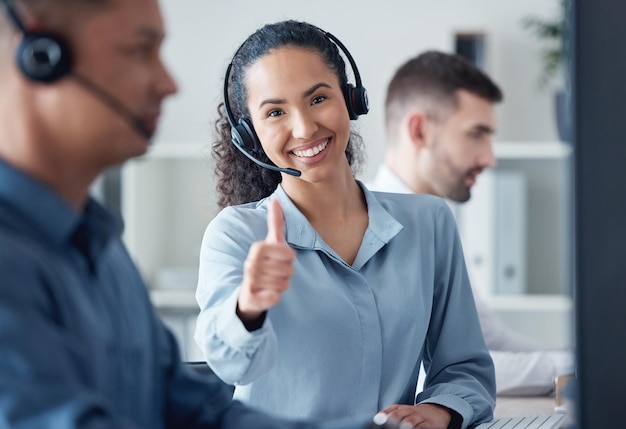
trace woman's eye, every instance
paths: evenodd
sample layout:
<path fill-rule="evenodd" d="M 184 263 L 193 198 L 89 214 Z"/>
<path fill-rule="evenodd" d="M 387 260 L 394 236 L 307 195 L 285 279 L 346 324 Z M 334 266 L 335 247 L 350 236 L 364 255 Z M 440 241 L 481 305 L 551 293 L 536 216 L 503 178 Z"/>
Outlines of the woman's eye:
<path fill-rule="evenodd" d="M 314 97 L 311 104 L 317 104 L 327 99 L 326 98 L 326 97 L 322 95 L 321 95 Z"/>
<path fill-rule="evenodd" d="M 283 114 L 283 111 L 279 109 L 269 111 L 267 116 L 270 117 L 275 117 L 279 116 Z"/>

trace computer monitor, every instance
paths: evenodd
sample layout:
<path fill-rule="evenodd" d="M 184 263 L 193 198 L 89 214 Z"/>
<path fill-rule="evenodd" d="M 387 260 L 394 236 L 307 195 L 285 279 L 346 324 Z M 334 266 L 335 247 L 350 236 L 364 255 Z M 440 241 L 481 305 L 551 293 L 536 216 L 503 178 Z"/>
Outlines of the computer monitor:
<path fill-rule="evenodd" d="M 573 55 L 571 66 L 573 95 L 574 149 L 574 264 L 578 397 L 576 403 L 577 427 L 583 429 L 626 427 L 626 135 L 626 3 L 622 0 L 574 0 L 572 4 L 571 35 L 569 41 Z"/>

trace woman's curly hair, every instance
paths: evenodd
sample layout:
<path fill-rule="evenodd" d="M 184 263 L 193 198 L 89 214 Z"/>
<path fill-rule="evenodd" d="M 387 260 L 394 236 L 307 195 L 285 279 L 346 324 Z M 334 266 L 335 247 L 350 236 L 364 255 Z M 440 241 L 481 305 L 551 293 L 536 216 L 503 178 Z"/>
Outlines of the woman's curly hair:
<path fill-rule="evenodd" d="M 301 47 L 319 53 L 326 63 L 337 75 L 342 86 L 348 85 L 344 61 L 337 47 L 319 28 L 307 23 L 290 20 L 263 26 L 248 38 L 237 51 L 232 61 L 228 91 L 228 101 L 234 118 L 246 118 L 251 122 L 246 103 L 247 97 L 244 81 L 245 74 L 250 66 L 273 49 L 285 46 Z M 215 122 L 215 139 L 212 145 L 212 153 L 215 163 L 217 202 L 220 209 L 225 207 L 259 200 L 268 196 L 273 192 L 281 181 L 281 173 L 261 167 L 239 152 L 231 140 L 231 127 L 222 101 L 217 108 L 218 118 Z M 347 159 L 355 175 L 364 161 L 361 136 L 352 131 L 346 150 Z M 266 163 L 272 163 L 262 149 L 256 157 Z"/>

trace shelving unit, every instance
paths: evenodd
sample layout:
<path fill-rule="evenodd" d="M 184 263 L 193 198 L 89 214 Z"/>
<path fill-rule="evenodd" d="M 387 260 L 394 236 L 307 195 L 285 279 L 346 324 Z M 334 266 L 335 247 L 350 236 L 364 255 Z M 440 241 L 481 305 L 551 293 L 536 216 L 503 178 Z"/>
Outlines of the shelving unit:
<path fill-rule="evenodd" d="M 145 156 L 127 162 L 122 169 L 122 198 L 121 209 L 125 224 L 124 239 L 150 287 L 167 289 L 171 287 L 195 289 L 194 275 L 197 271 L 200 246 L 204 229 L 216 212 L 216 206 L 214 198 L 211 159 L 207 144 L 199 142 L 182 142 L 184 143 L 154 144 Z M 184 284 L 160 284 L 162 279 L 169 279 L 169 283 L 188 283 Z"/>
<path fill-rule="evenodd" d="M 521 259 L 523 286 L 523 294 L 504 295 L 498 290 L 497 279 L 490 284 L 474 284 L 475 288 L 487 304 L 506 322 L 516 330 L 559 347 L 567 347 L 572 345 L 572 322 L 571 273 L 572 269 L 571 164 L 572 147 L 562 142 L 502 142 L 493 145 L 498 164 L 493 173 L 514 173 L 524 178 L 525 186 L 525 211 L 522 216 L 525 230 L 523 247 L 525 251 Z M 494 229 L 495 221 L 480 222 L 484 219 L 463 219 L 463 205 L 458 205 L 462 219 L 459 225 L 461 236 L 470 236 L 474 240 L 494 240 L 499 232 Z M 476 243 L 463 242 L 469 258 Z M 490 225 L 492 230 L 475 230 L 467 234 L 465 228 L 489 228 L 485 225 Z M 514 224 L 515 215 L 503 223 Z M 468 267 L 472 273 L 472 263 L 477 261 L 468 261 Z M 512 204 L 517 201 L 512 197 L 508 202 Z"/>
<path fill-rule="evenodd" d="M 525 161 L 540 160 L 558 160 L 556 161 L 567 160 L 571 156 L 572 150 L 570 145 L 560 142 L 498 142 L 494 144 L 494 152 L 496 157 L 499 161 L 510 160 L 521 160 Z"/>
<path fill-rule="evenodd" d="M 196 361 L 204 358 L 192 339 L 198 310 L 194 295 L 196 286 L 200 245 L 206 225 L 216 213 L 210 151 L 208 144 L 203 142 L 155 143 L 143 157 L 131 160 L 124 165 L 121 172 L 121 210 L 125 225 L 123 239 L 147 282 L 152 300 L 166 324 L 171 328 L 180 345 L 183 360 Z"/>

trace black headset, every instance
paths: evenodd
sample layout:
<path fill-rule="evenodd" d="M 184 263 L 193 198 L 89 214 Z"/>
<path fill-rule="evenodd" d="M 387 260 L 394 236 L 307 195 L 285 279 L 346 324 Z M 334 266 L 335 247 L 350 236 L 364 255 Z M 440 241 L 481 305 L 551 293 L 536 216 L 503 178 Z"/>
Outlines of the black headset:
<path fill-rule="evenodd" d="M 0 0 L 1 5 L 5 7 L 8 16 L 15 26 L 23 35 L 15 54 L 16 62 L 22 74 L 33 82 L 49 84 L 69 75 L 79 84 L 89 92 L 98 98 L 126 120 L 143 137 L 149 141 L 152 137 L 152 131 L 145 127 L 140 117 L 126 107 L 106 90 L 84 76 L 71 71 L 73 60 L 70 47 L 65 40 L 57 35 L 47 32 L 32 32 L 28 30 L 14 8 L 12 0 Z"/>
<path fill-rule="evenodd" d="M 288 168 L 281 168 L 263 162 L 256 158 L 262 151 L 262 146 L 251 122 L 245 118 L 241 118 L 236 122 L 229 101 L 228 90 L 228 86 L 230 74 L 233 64 L 232 60 L 225 73 L 223 95 L 226 115 L 231 128 L 231 139 L 236 148 L 251 160 L 262 167 L 296 176 L 300 176 L 301 172 L 297 170 Z M 350 119 L 355 120 L 361 115 L 367 114 L 369 110 L 369 103 L 366 89 L 362 85 L 361 78 L 358 69 L 354 60 L 350 53 L 342 42 L 330 33 L 318 28 L 318 30 L 336 45 L 344 54 L 348 60 L 354 73 L 356 86 L 348 83 L 343 88 L 343 93 Z M 241 48 L 240 46 L 235 53 L 235 57 Z"/>
<path fill-rule="evenodd" d="M 72 56 L 68 44 L 62 39 L 56 35 L 46 32 L 32 32 L 28 31 L 16 12 L 11 0 L 0 0 L 4 6 L 10 19 L 23 35 L 15 54 L 17 64 L 22 73 L 28 78 L 36 82 L 51 83 L 69 74 L 71 70 L 72 62 Z"/>

